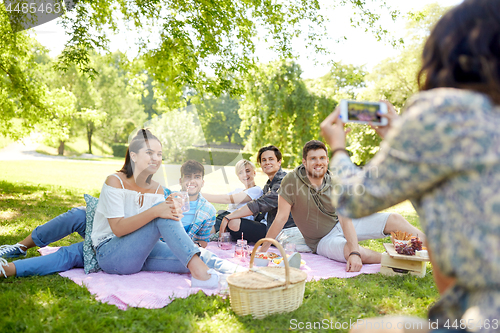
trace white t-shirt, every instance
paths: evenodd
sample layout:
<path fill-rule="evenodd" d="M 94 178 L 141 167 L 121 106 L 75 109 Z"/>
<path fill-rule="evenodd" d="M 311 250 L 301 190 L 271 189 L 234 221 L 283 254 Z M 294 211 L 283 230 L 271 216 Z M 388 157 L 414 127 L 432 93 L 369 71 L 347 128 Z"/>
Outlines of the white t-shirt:
<path fill-rule="evenodd" d="M 236 194 L 242 192 L 244 192 L 253 200 L 263 195 L 263 193 L 262 189 L 258 186 L 255 186 L 248 189 L 238 188 L 233 191 L 228 193 L 228 195 Z M 246 203 L 240 203 L 238 204 L 230 204 L 229 203 L 227 211 L 232 212 L 246 205 Z M 251 215 L 244 218 L 247 218 L 245 219 L 253 220 L 255 216 Z"/>
<path fill-rule="evenodd" d="M 130 217 L 138 214 L 150 208 L 154 205 L 165 200 L 163 193 L 159 194 L 147 193 L 143 194 L 132 190 L 116 188 L 108 185 L 104 183 L 101 192 L 95 214 L 93 224 L 93 228 L 91 236 L 92 242 L 94 247 L 98 246 L 101 242 L 114 235 L 109 225 L 108 218 Z M 143 197 L 142 202 L 142 206 L 140 206 L 141 196 Z"/>

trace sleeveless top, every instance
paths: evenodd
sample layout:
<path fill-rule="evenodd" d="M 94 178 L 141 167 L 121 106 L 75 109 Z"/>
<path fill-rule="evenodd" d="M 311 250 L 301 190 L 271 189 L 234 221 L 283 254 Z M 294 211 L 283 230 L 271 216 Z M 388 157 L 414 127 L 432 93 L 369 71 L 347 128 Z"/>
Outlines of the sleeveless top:
<path fill-rule="evenodd" d="M 154 193 L 142 193 L 131 190 L 125 188 L 121 178 L 115 174 L 110 175 L 114 176 L 120 180 L 122 188 L 115 188 L 104 183 L 101 192 L 95 214 L 93 224 L 93 228 L 91 236 L 93 246 L 96 247 L 105 240 L 115 236 L 112 231 L 109 225 L 108 218 L 116 218 L 123 217 L 125 218 L 136 215 L 150 208 L 156 204 L 165 200 L 163 193 L 157 194 L 160 184 Z"/>

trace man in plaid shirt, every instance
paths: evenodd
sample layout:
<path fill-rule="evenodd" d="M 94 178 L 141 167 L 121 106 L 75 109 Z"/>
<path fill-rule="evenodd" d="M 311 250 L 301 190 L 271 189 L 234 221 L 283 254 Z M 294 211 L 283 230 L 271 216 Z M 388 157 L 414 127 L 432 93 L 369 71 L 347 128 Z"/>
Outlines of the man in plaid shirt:
<path fill-rule="evenodd" d="M 190 160 L 181 165 L 181 177 L 179 181 L 183 191 L 187 191 L 190 199 L 190 210 L 183 213 L 184 216 L 181 220 L 187 233 L 193 241 L 201 247 L 206 247 L 209 241 L 210 231 L 215 222 L 216 216 L 216 211 L 213 205 L 208 202 L 201 194 L 200 191 L 204 184 L 204 168 L 202 164 L 194 160 Z M 165 198 L 172 193 L 167 189 L 165 189 Z"/>

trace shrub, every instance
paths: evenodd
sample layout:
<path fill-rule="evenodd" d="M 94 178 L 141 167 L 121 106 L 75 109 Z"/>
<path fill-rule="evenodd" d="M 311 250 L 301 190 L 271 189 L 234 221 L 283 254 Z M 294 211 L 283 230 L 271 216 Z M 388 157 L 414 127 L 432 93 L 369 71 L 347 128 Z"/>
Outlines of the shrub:
<path fill-rule="evenodd" d="M 125 157 L 128 145 L 129 144 L 115 144 L 111 146 L 113 152 L 113 156 L 116 157 Z"/>
<path fill-rule="evenodd" d="M 216 165 L 229 165 L 233 166 L 242 158 L 247 159 L 251 159 L 252 153 L 243 152 L 236 150 L 214 150 L 210 151 L 206 149 L 194 148 L 189 148 L 186 152 L 186 158 L 195 160 L 201 163 Z"/>

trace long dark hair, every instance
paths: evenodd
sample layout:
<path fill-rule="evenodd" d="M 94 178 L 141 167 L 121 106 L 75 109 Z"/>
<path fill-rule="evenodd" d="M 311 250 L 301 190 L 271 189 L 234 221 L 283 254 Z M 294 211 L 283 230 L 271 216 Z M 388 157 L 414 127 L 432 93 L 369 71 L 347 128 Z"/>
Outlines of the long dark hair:
<path fill-rule="evenodd" d="M 500 0 L 465 0 L 463 3 L 452 9 L 441 18 L 432 31 L 424 47 L 422 67 L 418 75 L 418 83 L 421 91 L 441 87 L 448 87 L 473 90 L 487 94 L 496 104 L 500 104 Z"/>
<path fill-rule="evenodd" d="M 130 156 L 130 152 L 138 153 L 137 152 L 146 145 L 149 149 L 149 140 L 155 140 L 161 143 L 159 139 L 155 136 L 147 129 L 140 129 L 135 136 L 131 140 L 126 152 L 125 161 L 123 167 L 117 172 L 121 172 L 125 174 L 127 178 L 132 177 L 134 168 L 134 163 Z M 149 185 L 153 175 L 149 175 L 146 181 Z"/>

